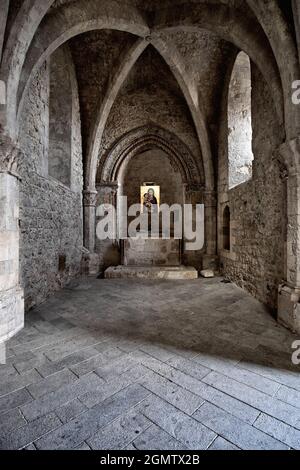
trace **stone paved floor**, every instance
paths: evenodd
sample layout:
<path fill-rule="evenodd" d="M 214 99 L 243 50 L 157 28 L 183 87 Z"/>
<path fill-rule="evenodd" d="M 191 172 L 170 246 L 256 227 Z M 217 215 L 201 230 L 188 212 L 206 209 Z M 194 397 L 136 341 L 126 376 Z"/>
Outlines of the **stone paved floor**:
<path fill-rule="evenodd" d="M 300 449 L 300 367 L 291 370 L 291 344 L 297 338 L 278 325 L 260 304 L 232 284 L 222 284 L 220 279 L 187 281 L 155 281 L 87 280 L 83 279 L 57 294 L 41 307 L 27 315 L 26 328 L 8 344 L 8 364 L 0 367 L 0 449 L 144 449 L 148 450 L 223 449 Z"/>

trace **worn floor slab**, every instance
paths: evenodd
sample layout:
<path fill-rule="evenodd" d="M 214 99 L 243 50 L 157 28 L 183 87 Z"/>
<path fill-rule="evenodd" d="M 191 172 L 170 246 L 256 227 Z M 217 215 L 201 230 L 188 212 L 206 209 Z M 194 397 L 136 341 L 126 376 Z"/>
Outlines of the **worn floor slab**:
<path fill-rule="evenodd" d="M 163 266 L 159 267 L 155 266 L 123 266 L 112 267 L 108 268 L 105 272 L 105 279 L 139 279 L 158 280 L 162 279 L 167 280 L 189 280 L 198 278 L 198 273 L 196 269 L 192 267 L 180 266 L 169 266 L 165 267 Z"/>
<path fill-rule="evenodd" d="M 222 283 L 220 278 L 184 281 L 115 279 L 103 280 L 85 278 L 74 282 L 66 289 L 59 292 L 47 302 L 26 316 L 26 328 L 7 344 L 7 365 L 0 365 L 0 449 L 144 449 L 155 450 L 282 449 L 300 449 L 300 366 L 292 366 L 292 343 L 299 339 L 277 324 L 265 307 L 234 285 Z"/>

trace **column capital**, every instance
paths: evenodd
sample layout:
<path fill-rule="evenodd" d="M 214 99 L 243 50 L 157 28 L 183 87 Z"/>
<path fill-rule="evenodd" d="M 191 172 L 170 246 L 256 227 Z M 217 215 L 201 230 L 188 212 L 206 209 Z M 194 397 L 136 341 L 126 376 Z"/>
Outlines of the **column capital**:
<path fill-rule="evenodd" d="M 204 190 L 205 189 L 203 184 L 197 183 L 185 183 L 185 188 L 186 192 L 203 192 Z"/>
<path fill-rule="evenodd" d="M 93 190 L 89 189 L 83 191 L 83 203 L 84 207 L 96 207 L 97 199 L 98 192 L 94 189 Z"/>
<path fill-rule="evenodd" d="M 285 166 L 289 176 L 294 176 L 292 175 L 300 174 L 300 135 L 296 138 L 291 140 L 284 143 L 279 147 L 278 152 L 280 156 L 282 162 Z"/>
<path fill-rule="evenodd" d="M 18 172 L 20 167 L 22 154 L 16 143 L 13 142 L 10 137 L 9 137 L 0 131 L 0 172 L 4 173 L 5 172 L 13 174 L 14 176 L 18 176 Z"/>
<path fill-rule="evenodd" d="M 206 207 L 216 207 L 217 203 L 217 192 L 214 190 L 205 190 L 203 194 L 204 199 L 204 203 Z"/>

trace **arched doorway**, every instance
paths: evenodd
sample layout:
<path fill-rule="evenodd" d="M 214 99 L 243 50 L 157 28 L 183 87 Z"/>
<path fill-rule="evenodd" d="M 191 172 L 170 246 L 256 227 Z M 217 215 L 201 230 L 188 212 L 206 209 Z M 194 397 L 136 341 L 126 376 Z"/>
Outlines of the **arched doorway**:
<path fill-rule="evenodd" d="M 128 208 L 133 204 L 141 205 L 141 189 L 145 182 L 151 182 L 160 188 L 160 202 L 169 206 L 171 210 L 170 239 L 161 234 L 154 240 L 147 242 L 150 248 L 137 249 L 141 254 L 133 257 L 124 255 L 123 244 L 117 239 L 114 244 L 107 241 L 96 241 L 96 250 L 103 261 L 103 269 L 116 264 L 116 258 L 118 263 L 150 265 L 178 266 L 184 263 L 200 269 L 199 257 L 205 253 L 193 252 L 185 253 L 183 231 L 180 238 L 174 236 L 174 227 L 182 223 L 183 205 L 187 203 L 199 204 L 203 202 L 204 194 L 203 176 L 193 156 L 189 150 L 178 137 L 166 130 L 155 126 L 146 126 L 132 131 L 124 136 L 111 150 L 104 161 L 100 164 L 98 172 L 98 205 L 103 201 L 114 203 L 116 207 L 116 226 L 124 225 L 123 213 L 120 213 L 121 199 L 125 195 L 128 199 Z M 131 221 L 125 214 L 126 222 Z M 113 257 L 107 254 L 113 252 Z M 120 255 L 115 255 L 118 250 Z"/>

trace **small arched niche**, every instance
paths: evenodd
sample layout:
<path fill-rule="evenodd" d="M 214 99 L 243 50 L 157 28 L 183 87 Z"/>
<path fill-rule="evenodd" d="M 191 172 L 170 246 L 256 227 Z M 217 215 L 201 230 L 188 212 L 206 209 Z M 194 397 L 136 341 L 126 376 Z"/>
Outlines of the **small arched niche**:
<path fill-rule="evenodd" d="M 252 149 L 252 126 L 251 79 L 251 64 L 249 56 L 245 52 L 240 52 L 237 56 L 233 69 L 229 86 L 228 103 L 228 149 L 229 171 L 229 190 L 243 183 L 244 183 L 252 178 L 252 164 L 254 159 Z"/>
<path fill-rule="evenodd" d="M 230 230 L 231 218 L 230 209 L 227 205 L 224 209 L 223 214 L 223 229 L 222 233 L 223 237 L 223 249 L 227 251 L 231 251 L 231 241 L 230 236 L 231 228 Z"/>
<path fill-rule="evenodd" d="M 160 147 L 154 147 L 144 150 L 142 150 L 133 157 L 131 159 L 124 170 L 123 178 L 119 181 L 122 194 L 127 197 L 128 207 L 134 204 L 139 204 L 141 201 L 141 188 L 145 182 L 152 182 L 160 188 L 160 204 L 166 204 L 169 206 L 178 205 L 182 206 L 184 202 L 184 184 L 182 178 L 182 174 L 178 167 Z M 179 217 L 172 213 L 171 230 L 173 231 L 175 218 Z M 128 217 L 128 223 L 132 219 Z"/>

